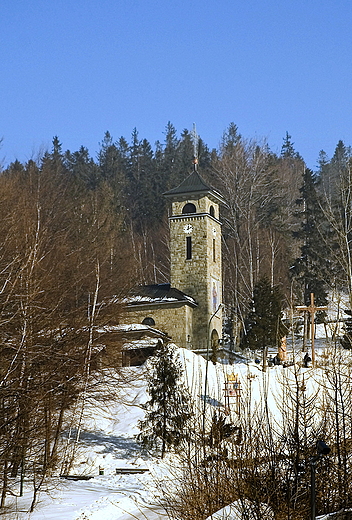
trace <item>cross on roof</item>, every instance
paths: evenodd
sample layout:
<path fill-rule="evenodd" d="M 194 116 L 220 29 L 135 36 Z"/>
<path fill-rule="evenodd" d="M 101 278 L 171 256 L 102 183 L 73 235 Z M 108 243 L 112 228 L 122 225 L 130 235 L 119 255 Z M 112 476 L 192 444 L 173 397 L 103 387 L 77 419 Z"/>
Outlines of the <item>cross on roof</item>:
<path fill-rule="evenodd" d="M 319 307 L 314 305 L 314 295 L 315 294 L 311 293 L 311 304 L 308 306 L 298 306 L 297 305 L 296 310 L 301 311 L 307 311 L 310 313 L 311 317 L 311 336 L 312 358 L 312 366 L 314 366 L 315 357 L 314 340 L 314 321 L 315 313 L 320 310 L 326 310 L 329 308 L 326 306 L 321 306 Z"/>
<path fill-rule="evenodd" d="M 193 128 L 191 134 L 191 138 L 193 143 L 194 153 L 194 158 L 193 160 L 194 164 L 194 168 L 195 172 L 197 170 L 198 160 L 198 150 L 199 136 L 197 133 L 196 129 L 196 125 L 197 124 L 193 123 Z"/>

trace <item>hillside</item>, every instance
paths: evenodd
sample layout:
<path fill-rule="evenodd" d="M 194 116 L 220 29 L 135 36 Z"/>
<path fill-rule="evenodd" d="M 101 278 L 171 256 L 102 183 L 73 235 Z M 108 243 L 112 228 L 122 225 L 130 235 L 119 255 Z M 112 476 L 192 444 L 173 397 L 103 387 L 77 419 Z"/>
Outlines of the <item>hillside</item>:
<path fill-rule="evenodd" d="M 24 512 L 29 505 L 28 494 L 16 499 L 19 520 L 29 519 L 34 520 L 126 520 L 130 518 L 159 519 L 159 513 L 154 513 L 150 510 L 158 499 L 158 493 L 155 484 L 157 479 L 166 478 L 176 456 L 170 454 L 163 461 L 144 455 L 134 437 L 138 431 L 137 424 L 144 414 L 141 404 L 146 400 L 146 384 L 142 373 L 149 368 L 148 363 L 143 367 L 126 369 L 135 373 L 135 384 L 133 388 L 126 388 L 125 393 L 128 398 L 128 403 L 123 404 L 113 401 L 102 404 L 94 401 L 87 407 L 80 442 L 79 455 L 71 474 L 91 476 L 90 480 L 74 481 L 53 477 L 46 492 L 42 493 L 35 511 L 30 515 Z M 280 423 L 280 391 L 283 375 L 293 375 L 291 370 L 273 366 L 265 375 L 255 363 L 230 365 L 213 364 L 209 362 L 208 371 L 207 403 L 206 407 L 208 416 L 224 404 L 224 383 L 226 374 L 237 374 L 242 384 L 243 397 L 250 389 L 252 406 L 258 404 L 266 390 L 271 413 Z M 186 350 L 178 349 L 184 370 L 184 380 L 198 404 L 199 410 L 203 410 L 204 379 L 206 368 L 205 360 Z M 311 369 L 301 369 L 305 374 L 306 386 L 313 389 L 317 385 Z M 117 475 L 115 470 L 124 468 L 135 470 L 147 469 L 145 473 L 138 474 Z M 7 520 L 13 519 L 13 514 L 3 517 Z"/>

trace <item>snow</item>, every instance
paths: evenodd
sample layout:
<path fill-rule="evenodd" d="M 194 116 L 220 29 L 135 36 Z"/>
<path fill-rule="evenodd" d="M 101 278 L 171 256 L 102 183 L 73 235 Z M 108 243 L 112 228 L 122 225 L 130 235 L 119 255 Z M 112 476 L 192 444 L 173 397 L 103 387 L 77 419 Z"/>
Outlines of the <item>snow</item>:
<path fill-rule="evenodd" d="M 80 440 L 79 454 L 71 474 L 93 476 L 90 480 L 75 481 L 63 479 L 59 475 L 51 479 L 48 488 L 40 494 L 40 499 L 33 513 L 29 514 L 31 490 L 25 486 L 24 497 L 15 497 L 14 502 L 18 512 L 15 518 L 21 520 L 115 520 L 141 519 L 160 520 L 168 518 L 158 503 L 158 491 L 155 480 L 168 474 L 168 467 L 174 460 L 172 455 L 168 455 L 163 461 L 150 457 L 143 453 L 135 438 L 138 431 L 138 420 L 143 418 L 144 411 L 141 405 L 147 400 L 146 383 L 143 373 L 148 367 L 148 361 L 144 367 L 135 367 L 127 368 L 134 377 L 135 383 L 132 387 L 126 388 L 121 400 L 112 400 L 102 403 L 91 401 L 87 408 Z M 293 372 L 280 366 L 275 366 L 262 373 L 261 367 L 255 363 L 227 365 L 208 363 L 208 379 L 205 398 L 205 387 L 206 361 L 201 357 L 185 349 L 177 349 L 184 369 L 184 380 L 202 411 L 204 406 L 204 399 L 218 407 L 224 406 L 224 386 L 227 375 L 232 374 L 239 376 L 244 393 L 250 389 L 253 403 L 260 401 L 263 391 L 267 390 L 270 410 L 273 417 L 280 423 L 279 390 L 283 376 L 290 378 Z M 306 387 L 312 391 L 318 383 L 318 371 L 309 369 L 299 368 L 305 376 Z M 227 518 L 234 520 L 240 519 L 237 506 L 234 504 L 211 518 L 218 520 Z M 143 473 L 127 474 L 115 474 L 118 468 L 142 469 L 147 471 Z M 215 408 L 207 403 L 206 410 L 209 418 Z M 12 520 L 14 513 L 3 516 L 4 520 Z M 302 354 L 296 354 L 296 362 L 301 360 Z M 104 475 L 98 474 L 103 470 Z"/>
<path fill-rule="evenodd" d="M 176 302 L 181 301 L 177 298 L 168 296 L 159 297 L 155 297 L 143 295 L 135 295 L 133 296 L 124 298 L 121 302 L 129 304 L 146 303 L 150 303 L 171 302 Z M 192 303 L 193 304 L 195 304 L 195 299 L 185 294 L 182 295 L 184 301 L 188 301 Z"/>
<path fill-rule="evenodd" d="M 255 520 L 258 516 L 252 513 L 253 509 L 252 504 L 247 500 L 241 501 L 237 501 L 223 508 L 216 513 L 210 516 L 207 520 L 242 520 L 244 512 L 246 520 Z M 265 504 L 260 504 L 261 520 L 274 520 L 274 515 L 272 510 Z"/>

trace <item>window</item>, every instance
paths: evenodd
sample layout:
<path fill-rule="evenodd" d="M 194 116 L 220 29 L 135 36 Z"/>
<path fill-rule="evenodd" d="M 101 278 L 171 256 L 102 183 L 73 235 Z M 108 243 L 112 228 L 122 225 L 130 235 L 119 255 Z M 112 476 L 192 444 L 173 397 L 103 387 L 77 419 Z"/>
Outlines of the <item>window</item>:
<path fill-rule="evenodd" d="M 215 217 L 215 211 L 213 206 L 210 206 L 209 212 L 212 217 Z"/>
<path fill-rule="evenodd" d="M 190 237 L 186 237 L 186 259 L 189 260 L 192 258 L 192 238 Z"/>
<path fill-rule="evenodd" d="M 151 326 L 155 326 L 155 322 L 153 318 L 151 317 L 147 317 L 143 319 L 142 324 L 144 325 Z"/>
<path fill-rule="evenodd" d="M 183 207 L 182 212 L 182 214 L 187 214 L 196 213 L 196 208 L 194 204 L 192 203 L 188 203 Z"/>
<path fill-rule="evenodd" d="M 217 261 L 216 260 L 216 250 L 215 239 L 213 239 L 213 262 Z"/>

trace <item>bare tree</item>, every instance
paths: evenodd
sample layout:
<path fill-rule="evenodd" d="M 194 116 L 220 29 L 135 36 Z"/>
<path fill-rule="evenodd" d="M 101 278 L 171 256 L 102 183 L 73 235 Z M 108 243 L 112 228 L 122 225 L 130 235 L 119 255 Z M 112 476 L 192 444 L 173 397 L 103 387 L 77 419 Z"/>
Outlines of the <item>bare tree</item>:
<path fill-rule="evenodd" d="M 33 510 L 39 490 L 53 470 L 61 465 L 60 456 L 66 452 L 59 450 L 66 412 L 81 394 L 82 411 L 88 389 L 99 368 L 93 350 L 99 336 L 99 327 L 118 320 L 121 310 L 118 297 L 129 282 L 128 269 L 121 259 L 128 255 L 128 243 L 125 239 L 125 256 L 121 248 L 120 226 L 110 208 L 110 192 L 103 186 L 95 192 L 80 192 L 78 187 L 63 175 L 54 174 L 49 161 L 45 158 L 40 168 L 32 162 L 0 178 L 1 194 L 0 210 L 2 221 L 0 256 L 0 321 L 1 331 L 0 352 L 2 359 L 0 370 L 0 461 L 3 478 L 0 505 L 4 507 L 10 479 L 20 478 L 20 493 L 22 492 L 24 475 L 30 476 L 33 484 Z"/>

